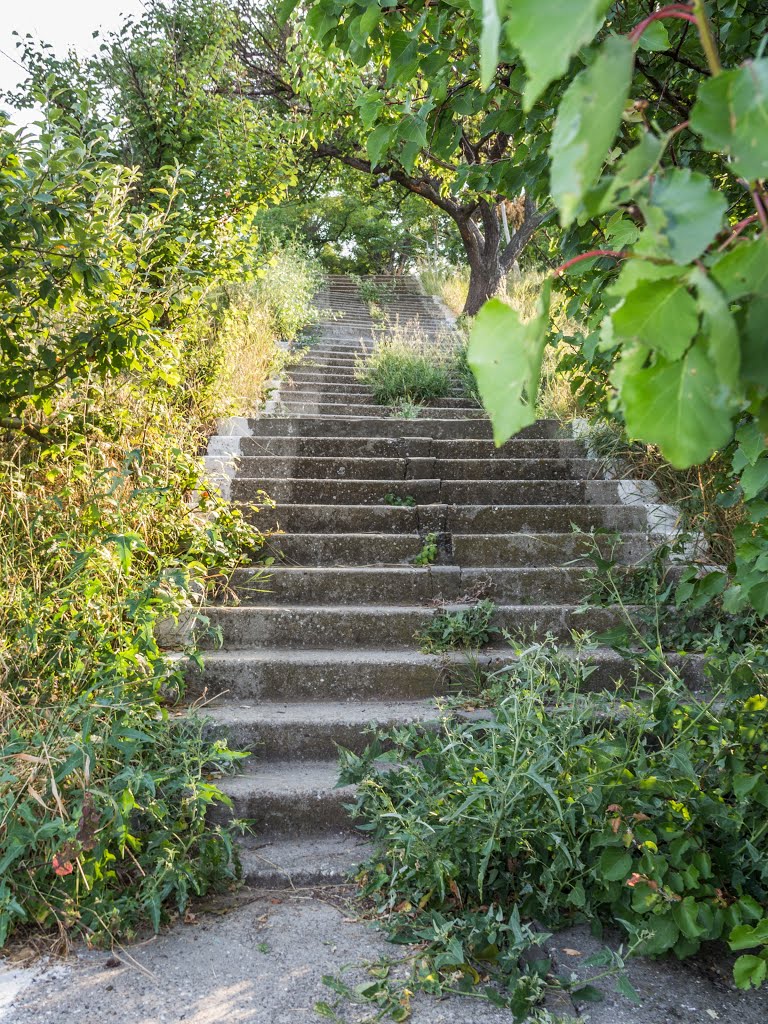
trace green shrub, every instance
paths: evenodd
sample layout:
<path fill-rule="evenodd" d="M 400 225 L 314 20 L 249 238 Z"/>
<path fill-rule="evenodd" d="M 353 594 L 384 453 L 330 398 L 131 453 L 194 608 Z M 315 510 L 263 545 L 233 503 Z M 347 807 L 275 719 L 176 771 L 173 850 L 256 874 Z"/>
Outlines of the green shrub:
<path fill-rule="evenodd" d="M 377 345 L 367 360 L 358 362 L 356 378 L 369 386 L 378 405 L 389 405 L 426 403 L 450 395 L 453 384 L 450 368 L 450 351 L 441 343 L 430 343 L 421 337 L 415 329 L 396 328 L 392 338 Z"/>
<path fill-rule="evenodd" d="M 631 694 L 613 707 L 603 694 L 586 694 L 578 688 L 592 669 L 585 665 L 563 685 L 560 654 L 551 642 L 526 654 L 507 669 L 498 702 L 483 721 L 458 720 L 447 710 L 440 731 L 408 726 L 388 736 L 394 748 L 387 754 L 377 740 L 362 757 L 344 753 L 342 780 L 360 785 L 354 809 L 377 848 L 367 867 L 367 889 L 384 909 L 398 908 L 395 925 L 412 934 L 432 911 L 471 914 L 488 907 L 518 908 L 521 917 L 557 927 L 587 920 L 621 926 L 641 953 L 692 955 L 704 941 L 730 937 L 740 950 L 750 936 L 758 948 L 768 926 L 768 831 L 764 825 L 768 794 L 768 667 L 756 649 L 730 664 L 715 692 L 699 700 L 672 679 L 645 700 Z M 762 947 L 736 970 L 742 988 L 764 977 L 768 951 Z M 398 763 L 392 773 L 374 765 L 381 758 Z"/>
<path fill-rule="evenodd" d="M 239 756 L 220 741 L 207 737 L 199 720 L 171 717 L 167 704 L 184 691 L 181 664 L 162 653 L 156 636 L 157 624 L 196 613 L 202 592 L 216 585 L 246 558 L 258 557 L 263 536 L 211 490 L 196 459 L 174 445 L 152 387 L 115 386 L 123 406 L 112 403 L 113 389 L 90 396 L 117 439 L 92 424 L 88 437 L 73 435 L 67 448 L 39 452 L 29 444 L 13 445 L 0 469 L 0 721 L 1 725 L 0 828 L 0 945 L 18 927 L 57 928 L 62 936 L 83 935 L 93 944 L 131 933 L 143 919 L 156 926 L 171 907 L 182 911 L 189 897 L 234 877 L 236 867 L 230 834 L 205 821 L 206 810 L 222 798 L 211 775 L 230 768 Z M 143 436 L 143 446 L 125 451 L 120 465 L 113 464 L 132 431 Z M 179 427 L 171 407 L 165 406 L 170 426 Z M 193 491 L 199 494 L 197 506 L 188 503 Z"/>
<path fill-rule="evenodd" d="M 273 329 L 278 338 L 285 340 L 294 340 L 300 332 L 317 318 L 317 311 L 313 305 L 313 299 L 323 283 L 324 276 L 320 263 L 299 243 L 294 242 L 285 244 L 274 252 L 265 266 L 260 269 L 256 280 L 251 287 L 258 305 L 266 309 L 271 319 Z"/>

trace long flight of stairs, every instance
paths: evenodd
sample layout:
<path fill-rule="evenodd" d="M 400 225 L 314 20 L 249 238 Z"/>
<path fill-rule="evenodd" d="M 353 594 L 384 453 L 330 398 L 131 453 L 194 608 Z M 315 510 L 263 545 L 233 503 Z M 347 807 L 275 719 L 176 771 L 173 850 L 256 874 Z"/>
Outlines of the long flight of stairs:
<path fill-rule="evenodd" d="M 283 531 L 269 541 L 277 559 L 266 580 L 258 567 L 236 571 L 230 586 L 238 602 L 207 607 L 206 614 L 223 635 L 223 646 L 206 654 L 204 670 L 190 674 L 190 695 L 215 697 L 206 710 L 235 746 L 253 752 L 242 773 L 220 783 L 232 800 L 231 816 L 252 821 L 253 836 L 242 844 L 245 875 L 252 883 L 270 886 L 340 880 L 361 855 L 361 845 L 343 807 L 351 794 L 337 786 L 336 744 L 362 750 L 368 724 L 390 725 L 433 717 L 433 700 L 450 685 L 452 667 L 459 671 L 463 657 L 420 654 L 413 637 L 441 605 L 457 608 L 482 595 L 497 604 L 496 626 L 538 637 L 550 632 L 567 646 L 573 629 L 604 630 L 617 620 L 611 608 L 579 613 L 583 572 L 569 564 L 585 543 L 571 526 L 621 531 L 620 557 L 633 560 L 648 548 L 646 510 L 621 504 L 617 482 L 600 479 L 600 467 L 555 421 L 541 420 L 496 450 L 489 424 L 483 413 L 458 395 L 422 410 L 416 419 L 399 418 L 373 403 L 369 391 L 355 380 L 355 365 L 387 332 L 387 322 L 372 316 L 353 278 L 331 277 L 317 304 L 336 315 L 315 328 L 316 341 L 282 386 L 277 412 L 249 421 L 250 435 L 240 438 L 231 498 L 246 503 L 264 489 L 276 502 L 276 509 L 259 512 L 256 523 Z M 443 337 L 448 326 L 441 310 L 408 279 L 377 279 L 389 322 L 419 319 L 425 333 Z M 602 651 L 589 684 L 600 687 L 621 676 L 624 667 L 617 655 Z M 439 534 L 439 561 L 430 567 L 412 565 L 428 533 Z M 480 652 L 481 662 L 502 664 L 511 655 L 501 642 Z M 415 507 L 394 507 L 383 502 L 386 494 L 415 498 Z"/>

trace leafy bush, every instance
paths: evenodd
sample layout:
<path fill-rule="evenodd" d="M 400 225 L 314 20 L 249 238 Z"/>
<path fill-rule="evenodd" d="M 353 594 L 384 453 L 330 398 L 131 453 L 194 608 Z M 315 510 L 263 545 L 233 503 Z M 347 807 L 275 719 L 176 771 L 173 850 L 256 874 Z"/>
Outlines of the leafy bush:
<path fill-rule="evenodd" d="M 257 278 L 252 287 L 257 304 L 269 311 L 273 330 L 277 337 L 284 340 L 294 340 L 300 331 L 317 318 L 317 311 L 313 304 L 313 299 L 324 282 L 324 275 L 319 262 L 304 247 L 292 241 L 274 252 L 263 269 L 259 270 Z"/>
<path fill-rule="evenodd" d="M 83 140 L 79 123 L 57 110 L 35 136 L 0 132 L 3 167 L 0 225 L 0 334 L 0 631 L 0 945 L 18 928 L 56 930 L 63 946 L 75 935 L 100 944 L 184 908 L 190 896 L 235 877 L 237 866 L 230 830 L 216 827 L 205 813 L 223 798 L 213 779 L 240 756 L 207 734 L 201 720 L 169 710 L 185 688 L 181 663 L 161 650 L 160 638 L 175 632 L 174 642 L 192 644 L 187 626 L 197 618 L 204 595 L 225 583 L 235 566 L 260 558 L 263 535 L 215 492 L 198 458 L 214 417 L 258 401 L 277 357 L 277 333 L 305 321 L 312 268 L 294 254 L 281 266 L 282 282 L 261 292 L 228 281 L 235 274 L 247 278 L 240 259 L 255 261 L 254 239 L 235 218 L 195 224 L 179 170 L 140 207 L 137 173 L 115 165 L 106 134 Z"/>
<path fill-rule="evenodd" d="M 495 604 L 489 600 L 482 600 L 468 608 L 453 612 L 445 610 L 436 612 L 429 624 L 414 636 L 423 653 L 438 653 L 459 648 L 477 648 L 487 644 L 493 635 L 498 634 L 498 629 L 490 624 L 496 609 Z"/>
<path fill-rule="evenodd" d="M 745 656 L 732 667 L 711 696 L 699 700 L 670 680 L 645 702 L 632 694 L 611 709 L 603 695 L 579 692 L 574 676 L 563 686 L 557 652 L 551 642 L 507 668 L 505 692 L 486 720 L 466 722 L 445 711 L 440 731 L 408 725 L 386 736 L 394 748 L 386 753 L 377 739 L 361 757 L 345 751 L 341 779 L 359 784 L 355 809 L 377 849 L 366 868 L 366 889 L 384 910 L 396 910 L 394 929 L 412 935 L 433 910 L 446 915 L 472 914 L 489 907 L 517 907 L 522 919 L 535 919 L 556 927 L 583 920 L 618 924 L 644 954 L 692 955 L 703 941 L 731 937 L 740 949 L 748 940 L 758 947 L 768 923 L 768 833 L 766 829 L 768 732 L 767 667 Z M 759 983 L 765 974 L 764 951 L 737 966 L 737 984 Z M 465 948 L 466 969 L 483 969 L 475 953 Z M 397 772 L 375 766 L 381 759 L 398 763 Z"/>

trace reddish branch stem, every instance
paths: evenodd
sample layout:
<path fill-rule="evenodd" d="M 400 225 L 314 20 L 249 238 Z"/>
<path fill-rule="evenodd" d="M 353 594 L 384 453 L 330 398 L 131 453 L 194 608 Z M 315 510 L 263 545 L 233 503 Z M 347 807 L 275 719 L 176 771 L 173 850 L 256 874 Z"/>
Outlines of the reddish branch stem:
<path fill-rule="evenodd" d="M 596 249 L 575 257 L 562 264 L 554 270 L 553 276 L 557 277 L 562 276 L 563 273 L 572 266 L 584 260 L 589 259 L 603 257 L 610 257 L 619 260 L 629 258 L 632 254 L 627 252 L 602 249 Z"/>
<path fill-rule="evenodd" d="M 751 191 L 752 198 L 757 212 L 756 216 L 759 218 L 764 233 L 768 231 L 768 218 L 765 207 L 763 204 L 760 193 L 757 188 Z"/>
<path fill-rule="evenodd" d="M 758 214 L 753 214 L 736 224 L 729 236 L 718 249 L 717 251 L 721 252 L 727 248 L 740 234 L 746 227 L 758 220 Z"/>
<path fill-rule="evenodd" d="M 684 4 L 672 4 L 654 12 L 636 25 L 627 36 L 633 43 L 637 43 L 648 26 L 655 21 L 667 18 L 675 18 L 683 20 L 696 24 L 696 19 L 695 15 L 690 7 Z"/>

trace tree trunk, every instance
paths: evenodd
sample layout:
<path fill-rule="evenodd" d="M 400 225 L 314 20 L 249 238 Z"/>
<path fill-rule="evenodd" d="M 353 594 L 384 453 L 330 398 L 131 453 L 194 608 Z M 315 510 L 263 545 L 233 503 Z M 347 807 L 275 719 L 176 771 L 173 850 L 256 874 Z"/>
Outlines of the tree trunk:
<path fill-rule="evenodd" d="M 485 302 L 500 291 L 504 277 L 499 261 L 498 251 L 488 260 L 470 260 L 470 278 L 467 298 L 463 310 L 463 315 L 474 316 Z"/>

